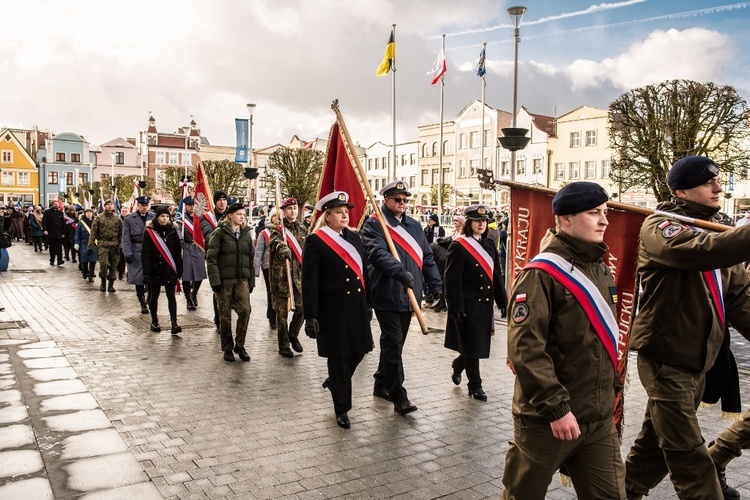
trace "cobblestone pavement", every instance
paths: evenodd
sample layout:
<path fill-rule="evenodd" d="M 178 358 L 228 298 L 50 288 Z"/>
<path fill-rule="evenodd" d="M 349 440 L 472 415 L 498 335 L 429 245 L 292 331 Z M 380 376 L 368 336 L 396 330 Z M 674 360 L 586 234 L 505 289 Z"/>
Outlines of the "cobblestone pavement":
<path fill-rule="evenodd" d="M 118 280 L 116 294 L 99 292 L 97 283 L 84 282 L 73 263 L 51 268 L 46 255 L 34 253 L 32 247 L 16 243 L 10 250 L 10 270 L 0 274 L 0 359 L 0 498 L 25 499 L 99 498 L 236 499 L 296 498 L 497 498 L 502 488 L 501 479 L 507 443 L 512 438 L 511 403 L 513 376 L 505 366 L 505 328 L 498 323 L 491 358 L 480 363 L 489 401 L 485 403 L 468 398 L 465 384 L 458 388 L 450 382 L 452 352 L 442 347 L 445 315 L 426 311 L 426 321 L 436 332 L 421 336 L 415 320 L 404 350 L 406 386 L 419 411 L 404 417 L 394 412 L 392 404 L 372 396 L 373 374 L 377 363 L 377 350 L 366 356 L 355 375 L 351 430 L 336 426 L 329 393 L 320 386 L 326 375 L 325 360 L 317 356 L 314 341 L 303 337 L 304 353 L 289 360 L 278 355 L 276 336 L 265 319 L 265 298 L 262 281 L 251 297 L 253 308 L 247 346 L 252 362 L 224 363 L 212 322 L 210 287 L 201 288 L 198 311 L 187 312 L 183 296 L 178 296 L 178 314 L 184 332 L 177 338 L 148 331 L 148 316 L 140 314 L 133 287 Z M 640 426 L 646 398 L 634 371 L 627 388 L 623 454 L 627 452 Z M 731 463 L 727 479 L 750 499 L 750 460 L 745 455 Z M 744 398 L 750 398 L 750 350 L 743 338 L 735 335 Z M 708 440 L 728 424 L 716 407 L 700 409 L 700 419 Z M 574 489 L 561 486 L 555 477 L 547 498 L 575 499 Z M 648 498 L 664 499 L 676 497 L 667 479 Z M 163 296 L 160 311 L 163 325 L 169 323 Z"/>

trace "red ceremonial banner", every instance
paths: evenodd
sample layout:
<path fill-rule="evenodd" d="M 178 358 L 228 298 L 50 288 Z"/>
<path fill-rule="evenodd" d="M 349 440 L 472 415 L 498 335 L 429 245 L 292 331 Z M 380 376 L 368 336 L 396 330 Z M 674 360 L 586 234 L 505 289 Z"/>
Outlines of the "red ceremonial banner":
<path fill-rule="evenodd" d="M 204 173 L 202 163 L 199 163 L 196 173 L 196 180 L 194 190 L 195 209 L 193 218 L 194 230 L 194 241 L 201 249 L 205 250 L 206 244 L 200 226 L 201 217 L 205 212 L 212 216 L 214 212 L 213 195 Z"/>
<path fill-rule="evenodd" d="M 609 208 L 607 216 L 609 223 L 604 240 L 610 250 L 605 256 L 605 262 L 614 277 L 617 290 L 617 303 L 616 307 L 619 329 L 618 352 L 618 372 L 624 385 L 626 375 L 629 333 L 636 301 L 638 238 L 645 215 Z M 511 289 L 514 280 L 526 264 L 539 253 L 541 240 L 548 229 L 556 227 L 552 210 L 552 196 L 547 194 L 513 186 L 512 190 L 509 228 L 510 252 L 508 256 L 509 279 Z M 617 397 L 615 411 L 615 424 L 620 432 L 623 410 L 623 393 L 621 390 Z"/>
<path fill-rule="evenodd" d="M 366 213 L 366 201 L 363 187 L 358 177 L 353 161 L 348 155 L 338 122 L 331 126 L 327 148 L 325 164 L 318 191 L 318 200 L 334 191 L 345 191 L 349 196 L 349 200 L 354 206 L 349 212 L 350 225 L 359 228 L 363 221 Z M 321 215 L 321 211 L 316 211 L 315 220 Z"/>

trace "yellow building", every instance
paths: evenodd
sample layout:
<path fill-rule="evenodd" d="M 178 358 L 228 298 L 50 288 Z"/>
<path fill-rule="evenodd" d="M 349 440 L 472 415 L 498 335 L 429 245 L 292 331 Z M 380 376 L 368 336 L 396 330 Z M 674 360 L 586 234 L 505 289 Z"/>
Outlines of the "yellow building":
<path fill-rule="evenodd" d="M 0 202 L 8 204 L 20 201 L 22 205 L 39 204 L 39 182 L 38 169 L 36 163 L 14 133 L 14 132 L 7 128 L 0 131 Z"/>

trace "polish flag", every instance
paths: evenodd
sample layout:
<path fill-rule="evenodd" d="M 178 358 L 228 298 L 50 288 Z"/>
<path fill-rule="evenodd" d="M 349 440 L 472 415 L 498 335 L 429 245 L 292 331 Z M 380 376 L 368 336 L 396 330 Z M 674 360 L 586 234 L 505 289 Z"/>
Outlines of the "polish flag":
<path fill-rule="evenodd" d="M 441 49 L 432 67 L 426 75 L 433 77 L 431 84 L 436 84 L 447 71 L 447 66 L 443 49 Z"/>

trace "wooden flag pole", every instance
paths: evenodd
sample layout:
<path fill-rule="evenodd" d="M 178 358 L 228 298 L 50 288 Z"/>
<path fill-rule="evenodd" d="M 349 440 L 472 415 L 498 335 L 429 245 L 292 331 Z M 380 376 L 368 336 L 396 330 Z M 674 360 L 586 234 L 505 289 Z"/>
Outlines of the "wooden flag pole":
<path fill-rule="evenodd" d="M 607 207 L 627 212 L 641 214 L 646 216 L 657 214 L 672 218 L 699 228 L 719 232 L 725 232 L 733 227 L 700 219 L 696 219 L 670 212 L 661 211 L 612 201 L 607 201 Z M 501 180 L 496 180 L 495 183 L 513 188 L 523 189 L 542 194 L 553 196 L 556 194 L 556 190 L 513 181 Z"/>
<path fill-rule="evenodd" d="M 352 153 L 351 146 L 352 141 L 341 114 L 338 105 L 338 100 L 334 100 L 331 107 L 336 115 L 336 119 L 339 125 L 346 150 L 352 162 L 356 166 L 361 183 L 365 189 L 371 205 L 381 226 L 388 247 L 393 257 L 400 262 L 399 257 L 382 213 L 369 184 L 366 180 L 367 179 L 365 171 L 361 164 L 357 155 Z M 423 334 L 428 334 L 428 329 L 416 298 L 412 289 L 406 287 L 406 292 Z"/>

